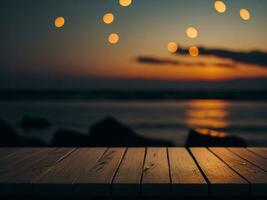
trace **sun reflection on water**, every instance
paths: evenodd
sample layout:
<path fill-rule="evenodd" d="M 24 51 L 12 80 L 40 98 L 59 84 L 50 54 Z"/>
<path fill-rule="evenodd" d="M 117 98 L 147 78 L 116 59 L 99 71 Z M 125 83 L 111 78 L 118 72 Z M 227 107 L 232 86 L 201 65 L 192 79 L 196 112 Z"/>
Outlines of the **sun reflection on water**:
<path fill-rule="evenodd" d="M 229 115 L 229 105 L 226 101 L 220 100 L 193 100 L 189 102 L 188 102 L 186 106 L 186 124 L 191 127 L 206 128 L 225 128 L 229 126 L 227 119 Z"/>

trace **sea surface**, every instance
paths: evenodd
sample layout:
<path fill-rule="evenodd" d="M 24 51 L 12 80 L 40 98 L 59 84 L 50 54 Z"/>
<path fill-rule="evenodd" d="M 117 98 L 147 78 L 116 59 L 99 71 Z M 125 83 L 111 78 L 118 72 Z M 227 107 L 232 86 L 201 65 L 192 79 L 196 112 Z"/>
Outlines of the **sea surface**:
<path fill-rule="evenodd" d="M 267 146 L 267 101 L 252 101 L 211 99 L 207 100 L 203 99 L 185 100 L 144 100 L 140 101 L 128 100 L 108 100 L 104 101 L 96 100 L 73 100 L 71 101 L 62 99 L 58 100 L 13 100 L 12 101 L 4 100 L 0 101 L 0 118 L 5 120 L 13 126 L 19 133 L 28 137 L 37 137 L 49 143 L 53 136 L 53 133 L 59 128 L 68 128 L 80 131 L 86 134 L 91 125 L 107 116 L 112 116 L 129 126 L 140 135 L 153 138 L 161 138 L 173 141 L 178 146 L 183 146 L 189 131 L 191 127 L 202 127 L 217 130 L 246 139 L 250 146 Z M 26 131 L 19 128 L 18 123 L 24 115 L 36 117 L 44 117 L 54 125 L 50 129 L 36 130 Z"/>

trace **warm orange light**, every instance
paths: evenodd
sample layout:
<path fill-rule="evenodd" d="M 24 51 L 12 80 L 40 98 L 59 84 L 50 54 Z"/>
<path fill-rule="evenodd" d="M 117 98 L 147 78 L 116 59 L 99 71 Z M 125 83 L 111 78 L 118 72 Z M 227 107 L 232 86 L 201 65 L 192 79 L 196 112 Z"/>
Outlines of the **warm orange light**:
<path fill-rule="evenodd" d="M 188 111 L 187 115 L 191 117 L 198 118 L 223 118 L 228 116 L 228 112 L 227 114 L 224 110 L 217 109 L 213 110 L 215 109 L 200 110 L 202 109 L 198 110 L 192 110 Z"/>
<path fill-rule="evenodd" d="M 178 49 L 178 45 L 174 42 L 169 42 L 171 43 L 168 43 L 167 47 L 169 52 L 172 53 L 176 53 Z"/>
<path fill-rule="evenodd" d="M 211 130 L 207 129 L 197 128 L 199 129 L 196 129 L 197 132 L 202 135 L 207 135 L 212 137 L 216 137 L 223 138 L 227 136 L 225 133 Z"/>
<path fill-rule="evenodd" d="M 119 35 L 115 33 L 113 33 L 109 35 L 108 39 L 109 43 L 114 44 L 118 43 L 119 39 Z"/>
<path fill-rule="evenodd" d="M 60 17 L 56 18 L 54 23 L 55 25 L 55 27 L 60 28 L 64 26 L 65 22 L 65 21 L 64 17 Z"/>
<path fill-rule="evenodd" d="M 197 47 L 193 46 L 189 48 L 189 52 L 190 56 L 195 57 L 199 56 L 199 49 Z"/>
<path fill-rule="evenodd" d="M 228 123 L 222 120 L 212 119 L 203 119 L 205 118 L 201 119 L 193 118 L 194 119 L 190 119 L 186 120 L 187 125 L 191 126 L 192 127 L 210 128 L 224 128 L 228 127 Z"/>
<path fill-rule="evenodd" d="M 114 19 L 114 15 L 111 13 L 106 13 L 103 17 L 103 21 L 105 24 L 109 24 L 113 23 Z"/>
<path fill-rule="evenodd" d="M 189 101 L 186 106 L 186 114 L 187 118 L 186 122 L 188 126 L 202 128 L 224 128 L 228 127 L 229 123 L 228 124 L 227 119 L 229 116 L 229 106 L 228 102 L 221 100 L 192 100 L 194 101 Z M 209 134 L 208 135 L 216 137 L 223 137 L 224 135 L 220 133 L 221 134 L 217 134 L 217 132 L 209 132 Z M 205 132 L 199 130 L 200 133 L 201 131 L 204 136 Z"/>
<path fill-rule="evenodd" d="M 198 32 L 196 28 L 192 27 L 188 27 L 190 28 L 187 28 L 186 33 L 189 38 L 196 38 L 198 36 Z"/>
<path fill-rule="evenodd" d="M 243 20 L 248 21 L 250 18 L 250 12 L 246 9 L 241 9 L 240 11 L 240 15 Z"/>
<path fill-rule="evenodd" d="M 216 11 L 220 13 L 224 13 L 226 10 L 226 6 L 224 2 L 222 1 L 215 1 L 214 8 L 215 6 Z"/>
<path fill-rule="evenodd" d="M 195 100 L 189 101 L 188 105 L 190 108 L 199 109 L 201 108 L 202 109 L 204 108 L 205 110 L 212 109 L 217 109 L 215 110 L 221 109 L 225 109 L 229 107 L 229 103 L 226 101 L 222 100 L 218 100 L 214 99 L 216 100 Z"/>
<path fill-rule="evenodd" d="M 132 2 L 132 0 L 119 0 L 120 5 L 124 7 L 130 6 Z"/>

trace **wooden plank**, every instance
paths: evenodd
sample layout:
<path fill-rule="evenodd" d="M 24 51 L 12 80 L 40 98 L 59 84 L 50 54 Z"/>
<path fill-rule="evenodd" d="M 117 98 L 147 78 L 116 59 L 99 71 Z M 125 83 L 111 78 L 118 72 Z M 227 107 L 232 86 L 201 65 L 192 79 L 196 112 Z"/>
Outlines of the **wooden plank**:
<path fill-rule="evenodd" d="M 142 196 L 147 197 L 169 197 L 170 195 L 170 179 L 169 168 L 167 152 L 167 148 L 147 148 L 147 150 L 144 167 L 143 171 L 142 186 Z"/>
<path fill-rule="evenodd" d="M 208 196 L 208 185 L 197 166 L 193 159 L 189 153 L 185 148 L 168 148 L 169 160 L 170 166 L 170 170 L 172 186 L 171 185 L 172 191 L 172 196 Z"/>
<path fill-rule="evenodd" d="M 266 159 L 267 159 L 267 148 L 248 148 L 248 150 L 249 150 Z"/>
<path fill-rule="evenodd" d="M 2 159 L 0 159 L 0 171 L 6 171 L 10 172 L 13 170 L 17 170 L 16 165 L 17 167 L 19 163 L 23 162 L 23 160 L 29 159 L 36 154 L 40 154 L 39 153 L 47 150 L 48 149 L 34 148 L 13 148 L 9 150 L 7 155 L 2 157 Z"/>
<path fill-rule="evenodd" d="M 1 156 L 11 153 L 9 152 L 13 152 L 17 149 L 13 148 L 4 148 L 0 147 L 0 154 Z M 0 157 L 1 160 L 3 158 L 1 157 Z"/>
<path fill-rule="evenodd" d="M 107 197 L 111 195 L 111 186 L 113 178 L 116 172 L 125 153 L 126 149 L 127 148 L 109 148 L 103 155 L 92 167 L 86 169 L 86 175 L 82 177 L 80 177 L 75 181 L 74 190 L 74 195 L 78 197 Z"/>
<path fill-rule="evenodd" d="M 267 159 L 265 159 L 248 150 L 245 148 L 228 148 L 229 150 L 246 160 L 259 167 L 265 171 L 267 172 Z"/>
<path fill-rule="evenodd" d="M 250 188 L 251 186 L 251 195 L 256 196 L 266 196 L 267 194 L 267 189 L 266 191 L 267 185 L 267 173 L 265 172 L 261 169 L 252 164 L 233 153 L 226 148 L 210 148 L 210 150 L 214 153 L 228 165 L 243 177 L 251 183 Z"/>
<path fill-rule="evenodd" d="M 165 198 L 170 196 L 170 190 L 175 197 L 201 196 L 207 194 L 207 185 L 201 173 L 205 174 L 205 177 L 209 182 L 211 196 L 242 196 L 251 194 L 255 196 L 266 196 L 266 191 L 267 173 L 262 167 L 266 159 L 250 149 L 240 148 L 238 152 L 234 152 L 237 148 L 199 148 L 194 148 L 190 149 L 193 155 L 193 158 L 187 150 L 183 148 L 148 148 L 147 151 L 143 148 L 130 148 L 126 150 L 125 148 L 87 148 L 75 150 L 68 148 L 13 148 L 9 149 L 3 147 L 0 151 L 0 196 L 9 197 L 19 196 L 20 197 L 30 197 L 33 193 L 40 197 L 107 197 L 112 193 L 116 197 L 137 197 L 140 193 L 145 197 L 161 197 Z"/>
<path fill-rule="evenodd" d="M 17 150 L 16 148 L 0 148 L 0 162 L 3 161 L 5 161 L 7 158 L 13 154 L 14 154 L 18 151 Z"/>
<path fill-rule="evenodd" d="M 0 171 L 2 172 L 0 175 L 0 182 L 1 180 L 1 176 L 5 176 L 9 174 L 18 173 L 16 172 L 25 170 L 25 167 L 27 170 L 28 165 L 33 161 L 42 159 L 44 159 L 40 156 L 52 150 L 49 148 L 17 148 L 13 150 L 16 151 L 12 153 L 5 157 L 5 159 L 0 159 Z"/>
<path fill-rule="evenodd" d="M 73 197 L 73 184 L 75 180 L 79 179 L 87 174 L 87 169 L 92 167 L 103 154 L 107 148 L 80 148 L 74 152 L 69 156 L 65 159 L 55 165 L 33 181 L 34 194 L 35 196 L 50 197 Z"/>
<path fill-rule="evenodd" d="M 1 171 L 0 176 L 0 196 L 11 196 L 15 195 L 24 196 L 28 196 L 32 195 L 32 188 L 31 181 L 35 178 L 40 175 L 44 172 L 51 166 L 60 160 L 64 158 L 64 156 L 68 154 L 73 151 L 73 149 L 67 148 L 44 148 L 36 149 L 29 148 L 25 149 L 18 150 L 19 153 L 12 157 L 12 159 L 8 158 L 8 160 L 5 165 L 1 165 L 1 169 L 3 169 L 6 171 Z M 21 153 L 25 153 L 24 158 L 17 156 L 24 155 Z M 34 153 L 28 150 L 34 150 Z"/>
<path fill-rule="evenodd" d="M 245 196 L 249 194 L 249 185 L 247 181 L 246 181 L 231 169 L 224 163 L 206 148 L 190 148 L 190 150 L 201 168 L 203 172 L 206 176 L 210 184 L 210 195 L 213 196 Z"/>
<path fill-rule="evenodd" d="M 143 167 L 145 155 L 145 148 L 129 148 L 126 153 L 124 158 L 117 172 L 113 181 L 112 190 L 112 196 L 119 197 L 138 197 L 141 195 L 140 186 L 141 182 Z"/>

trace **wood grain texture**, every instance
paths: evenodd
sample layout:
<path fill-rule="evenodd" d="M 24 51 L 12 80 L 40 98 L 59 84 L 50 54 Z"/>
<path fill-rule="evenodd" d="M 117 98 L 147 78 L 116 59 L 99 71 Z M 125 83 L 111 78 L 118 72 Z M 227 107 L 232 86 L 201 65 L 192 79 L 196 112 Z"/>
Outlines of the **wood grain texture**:
<path fill-rule="evenodd" d="M 12 148 L 4 148 L 0 147 L 0 155 L 1 155 L 0 159 L 2 159 L 2 156 L 6 155 L 5 156 L 13 152 L 15 152 L 19 150 L 16 148 L 10 147 Z"/>
<path fill-rule="evenodd" d="M 190 150 L 207 178 L 210 184 L 210 195 L 213 196 L 244 196 L 249 195 L 249 185 L 247 181 L 246 181 L 235 172 L 231 169 L 223 162 L 207 149 L 205 148 L 190 148 Z"/>
<path fill-rule="evenodd" d="M 88 170 L 92 167 L 103 154 L 107 148 L 80 148 L 74 152 L 68 157 L 47 170 L 45 173 L 38 177 L 33 181 L 34 193 L 37 196 L 50 197 L 69 197 L 73 196 L 73 185 L 76 180 L 78 180 L 87 175 Z"/>
<path fill-rule="evenodd" d="M 248 150 L 249 150 L 266 159 L 267 159 L 267 148 L 248 148 Z"/>
<path fill-rule="evenodd" d="M 267 194 L 267 189 L 266 191 L 267 185 L 266 181 L 267 179 L 267 173 L 261 169 L 252 164 L 233 153 L 226 148 L 210 148 L 210 150 L 214 153 L 228 165 L 243 177 L 250 182 L 251 191 L 251 195 L 256 196 L 266 196 Z"/>
<path fill-rule="evenodd" d="M 16 153 L 11 155 L 4 160 L 0 160 L 0 169 L 2 173 L 0 175 L 0 182 L 3 181 L 7 182 L 5 181 L 14 182 L 12 181 L 20 182 L 21 178 L 23 182 L 24 181 L 24 177 L 28 171 L 32 168 L 36 169 L 32 171 L 34 171 L 38 170 L 38 167 L 45 167 L 50 163 L 50 159 L 55 160 L 59 159 L 67 153 L 73 149 L 55 148 L 27 148 L 23 149 L 19 149 Z M 12 177 L 17 175 L 18 174 L 22 174 L 18 177 L 16 177 L 13 181 Z M 7 177 L 7 180 L 4 178 Z M 30 176 L 28 179 L 31 178 Z"/>
<path fill-rule="evenodd" d="M 4 161 L 10 156 L 18 152 L 18 149 L 16 148 L 0 148 L 0 162 L 3 161 Z"/>
<path fill-rule="evenodd" d="M 126 150 L 126 148 L 109 148 L 103 155 L 93 166 L 87 169 L 86 174 L 85 176 L 81 177 L 75 181 L 74 190 L 74 195 L 78 197 L 106 197 L 111 196 L 111 186 L 113 178 L 118 168 Z"/>
<path fill-rule="evenodd" d="M 6 171 L 1 171 L 0 176 L 0 196 L 11 196 L 15 195 L 26 196 L 32 195 L 32 186 L 31 182 L 37 177 L 46 171 L 50 167 L 63 158 L 67 154 L 73 151 L 73 149 L 67 148 L 43 148 L 37 149 L 39 148 L 30 149 L 20 149 L 15 156 L 9 157 L 5 163 L 5 165 L 1 165 L 1 170 L 3 169 Z"/>
<path fill-rule="evenodd" d="M 42 152 L 47 152 L 47 149 L 31 148 L 22 148 L 14 149 L 16 148 L 12 148 L 7 151 L 7 155 L 1 157 L 0 160 L 0 171 L 10 172 L 13 170 L 17 170 L 16 166 L 18 166 L 18 164 L 23 163 L 23 161 L 29 159 L 27 160 L 31 160 L 31 157 L 34 157 L 36 153 L 37 155 L 41 153 Z M 8 149 L 2 151 L 4 151 L 4 152 Z M 24 162 L 24 163 L 28 163 L 26 162 Z"/>
<path fill-rule="evenodd" d="M 165 199 L 172 196 L 175 198 L 189 198 L 193 196 L 197 198 L 204 197 L 208 194 L 211 198 L 221 196 L 225 198 L 234 197 L 242 197 L 248 195 L 255 197 L 266 198 L 267 189 L 267 172 L 263 169 L 266 158 L 258 153 L 258 148 L 190 148 L 190 151 L 184 148 L 88 148 L 10 148 L 0 148 L 0 197 L 11 198 L 18 197 L 18 199 L 31 197 L 58 198 L 77 198 L 81 197 L 92 199 L 99 198 L 138 198 L 141 194 L 144 198 Z M 261 154 L 265 151 L 260 150 Z"/>
<path fill-rule="evenodd" d="M 169 160 L 171 177 L 172 187 L 172 196 L 208 196 L 208 185 L 197 166 L 193 159 L 187 150 L 188 149 L 182 148 L 168 148 Z"/>
<path fill-rule="evenodd" d="M 246 160 L 259 167 L 265 171 L 267 172 L 267 159 L 265 159 L 252 152 L 245 148 L 228 148 L 228 149 L 242 158 Z"/>
<path fill-rule="evenodd" d="M 112 190 L 112 196 L 119 197 L 137 197 L 141 195 L 141 185 L 140 187 L 141 182 L 143 167 L 145 155 L 145 148 L 129 148 L 126 153 L 124 158 L 119 168 L 113 181 Z"/>
<path fill-rule="evenodd" d="M 167 148 L 147 148 L 147 151 L 144 165 L 142 181 L 142 196 L 149 197 L 153 196 L 162 197 L 166 197 L 170 196 L 170 182 L 169 165 L 168 161 Z"/>

